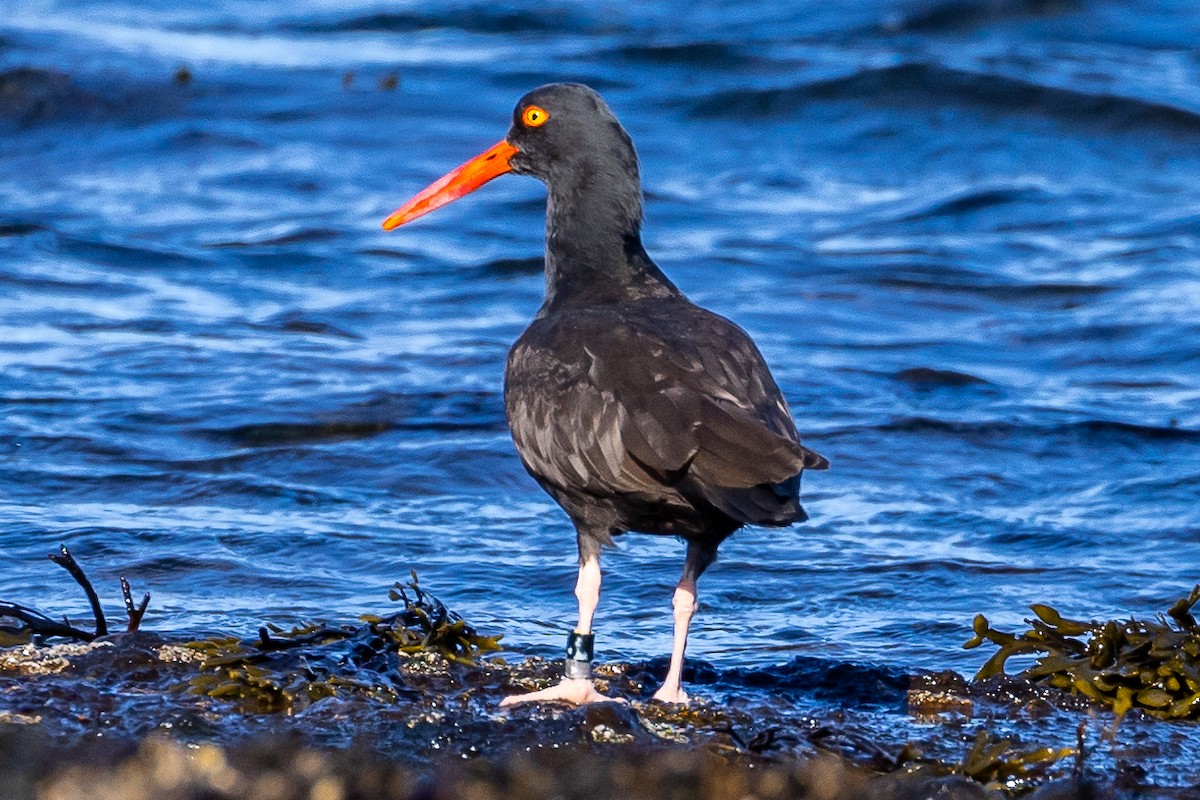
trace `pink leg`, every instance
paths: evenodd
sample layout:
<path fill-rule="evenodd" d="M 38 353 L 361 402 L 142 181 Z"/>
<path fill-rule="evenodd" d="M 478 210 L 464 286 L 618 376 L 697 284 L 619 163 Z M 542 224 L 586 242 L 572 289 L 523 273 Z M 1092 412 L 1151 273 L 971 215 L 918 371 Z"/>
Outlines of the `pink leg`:
<path fill-rule="evenodd" d="M 592 557 L 580 565 L 575 592 L 577 598 L 579 610 L 579 617 L 575 632 L 583 634 L 592 633 L 592 624 L 595 611 L 598 605 L 602 577 L 598 558 Z"/>
<path fill-rule="evenodd" d="M 559 684 L 540 691 L 522 695 L 512 695 L 502 699 L 500 708 L 531 702 L 560 701 L 578 705 L 587 703 L 608 701 L 625 702 L 596 692 L 592 679 L 578 678 L 564 678 Z M 598 605 L 601 580 L 601 574 L 598 557 L 593 556 L 586 559 L 580 566 L 575 592 L 579 607 L 579 619 L 576 633 L 590 633 L 595 611 Z"/>
<path fill-rule="evenodd" d="M 674 641 L 669 669 L 662 686 L 654 695 L 654 699 L 667 703 L 686 704 L 690 698 L 682 687 L 682 671 L 689 627 L 697 607 L 695 581 L 685 574 L 677 584 L 673 598 L 674 626 Z"/>
<path fill-rule="evenodd" d="M 697 580 L 716 558 L 716 545 L 689 542 L 683 572 L 673 595 L 674 639 L 670 665 L 662 687 L 654 694 L 654 699 L 669 703 L 686 704 L 690 699 L 682 687 L 682 672 L 689 628 L 697 608 Z"/>

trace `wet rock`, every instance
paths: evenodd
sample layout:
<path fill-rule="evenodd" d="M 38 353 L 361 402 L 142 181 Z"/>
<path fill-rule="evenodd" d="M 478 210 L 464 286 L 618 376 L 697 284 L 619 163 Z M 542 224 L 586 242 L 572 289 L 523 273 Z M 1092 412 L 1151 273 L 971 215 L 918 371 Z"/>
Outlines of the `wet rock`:
<path fill-rule="evenodd" d="M 875 791 L 871 796 L 877 800 L 1003 800 L 1004 794 L 995 790 L 990 790 L 971 780 L 958 776 L 946 776 L 944 777 L 883 780 L 877 782 L 874 787 Z"/>
<path fill-rule="evenodd" d="M 600 703 L 587 706 L 584 710 L 582 730 L 586 737 L 597 743 L 608 744 L 630 744 L 639 738 L 639 734 L 645 735 L 636 712 L 626 704 L 616 703 Z"/>
<path fill-rule="evenodd" d="M 1090 781 L 1071 779 L 1066 779 L 1045 784 L 1030 795 L 1028 800 L 1106 800 L 1115 796 L 1111 792 L 1103 791 Z"/>
<path fill-rule="evenodd" d="M 910 713 L 916 717 L 934 717 L 945 714 L 955 714 L 970 718 L 974 707 L 973 701 L 969 698 L 953 692 L 943 691 L 933 691 L 922 689 L 910 689 L 907 698 L 907 705 Z"/>
<path fill-rule="evenodd" d="M 1056 689 L 1003 675 L 971 684 L 952 671 L 911 676 L 867 666 L 800 658 L 776 668 L 719 672 L 703 664 L 691 673 L 700 689 L 688 707 L 647 701 L 661 664 L 606 663 L 595 668 L 598 690 L 631 701 L 574 708 L 559 704 L 524 705 L 503 713 L 497 706 L 506 695 L 545 687 L 562 676 L 562 662 L 533 657 L 519 662 L 483 656 L 498 645 L 419 587 L 415 578 L 391 593 L 404 609 L 386 616 L 365 615 L 355 624 L 311 623 L 288 629 L 266 622 L 252 638 L 218 637 L 198 642 L 173 641 L 151 632 L 118 633 L 86 645 L 16 645 L 0 651 L 0 738 L 7 729 L 37 729 L 58 758 L 46 785 L 65 797 L 89 785 L 89 800 L 119 795 L 114 773 L 122 775 L 122 800 L 156 797 L 237 800 L 243 797 L 411 797 L 385 787 L 425 785 L 421 798 L 631 798 L 673 796 L 737 800 L 744 798 L 1014 798 L 1070 774 L 1073 752 L 1078 773 L 1090 752 L 1080 724 L 1075 748 L 1031 728 L 1031 709 Z M 1147 797 L 1165 797 L 1137 765 L 1155 757 L 1158 739 L 1145 750 L 1122 750 L 1129 762 L 1119 777 Z M 928 736 L 906 742 L 886 730 L 888 715 L 902 714 L 906 697 L 910 713 L 932 713 Z M 749 702 L 736 694 L 715 701 L 730 680 L 772 690 L 772 703 Z M 101 740 L 119 749 L 97 759 L 77 745 Z M 356 745 L 366 761 L 351 767 L 338 754 Z M 1075 784 L 1049 784 L 1067 798 Z M 1018 724 L 992 728 L 1011 714 Z M 972 734 L 963 724 L 969 715 L 978 725 Z M 809 704 L 812 711 L 796 714 L 796 703 Z"/>
<path fill-rule="evenodd" d="M 8 671 L 19 672 L 30 675 L 42 675 L 62 672 L 72 666 L 72 660 L 101 648 L 113 647 L 113 643 L 108 641 L 99 641 L 86 644 L 64 644 L 49 646 L 39 646 L 31 644 L 0 652 L 0 671 Z"/>

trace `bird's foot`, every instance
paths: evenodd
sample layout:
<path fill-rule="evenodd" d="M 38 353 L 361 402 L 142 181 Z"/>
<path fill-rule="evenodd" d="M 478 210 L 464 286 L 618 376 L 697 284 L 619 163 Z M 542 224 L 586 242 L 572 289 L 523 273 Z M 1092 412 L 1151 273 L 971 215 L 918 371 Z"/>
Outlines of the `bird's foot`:
<path fill-rule="evenodd" d="M 687 705 L 690 699 L 688 694 L 679 685 L 671 686 L 665 684 L 653 695 L 653 699 L 661 702 L 682 705 Z"/>
<path fill-rule="evenodd" d="M 511 695 L 501 700 L 500 707 L 505 708 L 525 703 L 556 702 L 563 702 L 575 705 L 603 702 L 613 702 L 626 703 L 625 699 L 611 697 L 598 693 L 591 679 L 576 679 L 564 678 L 560 683 L 546 689 L 522 695 Z"/>

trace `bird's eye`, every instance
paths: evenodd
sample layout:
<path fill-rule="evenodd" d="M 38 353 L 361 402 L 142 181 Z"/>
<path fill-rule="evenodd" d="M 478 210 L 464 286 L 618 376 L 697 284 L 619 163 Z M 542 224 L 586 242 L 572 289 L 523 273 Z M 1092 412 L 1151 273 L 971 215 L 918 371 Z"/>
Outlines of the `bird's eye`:
<path fill-rule="evenodd" d="M 528 127 L 538 127 L 545 123 L 549 117 L 548 113 L 540 107 L 536 106 L 527 106 L 522 114 L 522 121 Z"/>

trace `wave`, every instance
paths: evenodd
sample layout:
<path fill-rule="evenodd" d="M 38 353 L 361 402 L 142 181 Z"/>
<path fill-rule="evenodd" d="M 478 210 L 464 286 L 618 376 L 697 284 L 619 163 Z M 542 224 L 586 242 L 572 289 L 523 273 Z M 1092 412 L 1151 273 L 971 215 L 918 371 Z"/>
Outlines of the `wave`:
<path fill-rule="evenodd" d="M 292 21 L 281 23 L 278 30 L 308 33 L 361 33 L 365 32 L 406 33 L 438 29 L 450 29 L 483 34 L 548 34 L 581 33 L 591 30 L 593 25 L 583 17 L 564 8 L 529 10 L 482 6 L 447 8 L 439 12 L 435 7 L 423 12 L 385 12 L 356 15 L 344 18 L 313 21 Z"/>
<path fill-rule="evenodd" d="M 1183 388 L 1183 384 L 1174 380 L 1150 379 L 1151 380 L 1132 379 L 1124 380 L 1120 379 L 1106 380 L 1089 381 L 1088 386 L 1100 389 L 1125 389 L 1129 390 L 1148 389 L 1176 389 Z"/>
<path fill-rule="evenodd" d="M 720 69 L 743 68 L 764 61 L 761 57 L 745 52 L 742 48 L 723 42 L 689 42 L 687 43 L 654 45 L 650 44 L 625 45 L 597 54 L 597 58 L 614 58 L 629 62 L 656 65 L 676 65 Z"/>
<path fill-rule="evenodd" d="M 26 126 L 67 118 L 86 117 L 112 108 L 101 97 L 82 89 L 67 73 L 34 68 L 22 67 L 0 72 L 0 121 L 6 121 Z"/>
<path fill-rule="evenodd" d="M 228 249 L 282 246 L 295 244 L 327 242 L 342 237 L 342 232 L 334 229 L 318 227 L 316 228 L 305 228 L 289 233 L 257 240 L 235 240 L 211 243 L 205 246 L 214 249 Z"/>
<path fill-rule="evenodd" d="M 1015 302 L 1062 301 L 1081 301 L 1118 291 L 1119 287 L 1100 283 L 1053 281 L 1024 283 L 1016 279 L 993 273 L 985 273 L 951 263 L 937 263 L 927 252 L 920 250 L 881 249 L 852 239 L 847 240 L 829 239 L 824 245 L 842 256 L 865 257 L 871 260 L 869 267 L 860 268 L 849 276 L 849 280 L 875 287 L 927 290 L 948 293 L 958 293 Z M 914 263 L 913 256 L 922 259 Z"/>
<path fill-rule="evenodd" d="M 936 385 L 957 387 L 972 385 L 985 385 L 990 382 L 970 374 L 949 370 L 944 370 L 926 367 L 917 367 L 898 371 L 891 376 L 900 381 L 915 385 Z"/>
<path fill-rule="evenodd" d="M 161 318 L 149 317 L 123 320 L 101 319 L 89 319 L 85 321 L 64 321 L 56 325 L 59 329 L 75 333 L 104 332 L 129 332 L 155 334 L 171 334 L 180 332 L 180 327 L 177 321 Z"/>
<path fill-rule="evenodd" d="M 1114 291 L 1113 287 L 1096 284 L 1053 283 L 1011 284 L 1002 284 L 967 281 L 957 281 L 946 275 L 923 275 L 916 271 L 905 273 L 897 271 L 893 274 L 870 277 L 871 283 L 878 286 L 905 289 L 931 289 L 944 292 L 957 292 L 1013 302 L 1094 297 Z"/>
<path fill-rule="evenodd" d="M 1041 84 L 1011 76 L 976 73 L 931 63 L 905 63 L 782 88 L 756 89 L 746 88 L 715 93 L 689 103 L 686 110 L 697 117 L 789 117 L 815 101 L 856 100 L 895 106 L 962 105 L 1121 129 L 1151 127 L 1185 134 L 1200 134 L 1200 112 L 1152 100 Z"/>
<path fill-rule="evenodd" d="M 48 230 L 45 226 L 37 223 L 17 221 L 0 221 L 0 238 L 17 237 L 29 235 Z"/>
<path fill-rule="evenodd" d="M 67 235 L 59 233 L 57 237 L 57 251 L 93 265 L 122 268 L 136 268 L 156 272 L 164 269 L 197 267 L 208 263 L 205 259 L 196 258 L 192 255 L 162 248 Z"/>
<path fill-rule="evenodd" d="M 754 668 L 736 668 L 720 670 L 699 659 L 688 659 L 683 680 L 688 683 L 781 691 L 798 691 L 807 696 L 841 706 L 892 706 L 904 702 L 911 678 L 908 673 L 899 669 L 860 663 L 835 661 L 809 656 L 797 656 L 785 664 Z M 670 662 L 665 656 L 647 661 L 641 668 L 655 677 L 647 685 L 659 683 Z"/>
<path fill-rule="evenodd" d="M 359 341 L 363 340 L 363 336 L 340 327 L 332 323 L 313 318 L 296 311 L 286 311 L 271 318 L 264 324 L 256 326 L 263 330 L 324 336 Z"/>
<path fill-rule="evenodd" d="M 228 441 L 239 447 L 267 447 L 370 437 L 396 431 L 450 432 L 485 431 L 502 431 L 507 430 L 500 396 L 493 392 L 433 392 L 420 394 L 380 396 L 329 414 L 326 419 L 252 422 L 224 428 L 203 429 L 194 432 L 204 438 Z"/>
<path fill-rule="evenodd" d="M 1010 187 L 993 187 L 967 191 L 954 196 L 939 198 L 926 206 L 909 212 L 895 219 L 896 222 L 919 222 L 944 217 L 953 217 L 1013 204 L 1054 200 L 1049 194 L 1039 189 Z"/>
<path fill-rule="evenodd" d="M 192 150 L 207 152 L 220 148 L 247 150 L 260 150 L 265 149 L 263 143 L 251 138 L 204 130 L 196 128 L 192 128 L 174 135 L 163 141 L 162 147 L 163 151 Z"/>
<path fill-rule="evenodd" d="M 477 270 L 484 275 L 503 277 L 515 277 L 541 274 L 544 270 L 544 257 L 538 256 L 525 258 L 503 258 L 491 260 L 480 265 Z"/>
<path fill-rule="evenodd" d="M 963 438 L 992 439 L 1004 439 L 1024 435 L 1037 435 L 1043 438 L 1054 437 L 1078 438 L 1096 441 L 1129 443 L 1144 442 L 1174 442 L 1187 443 L 1200 442 L 1200 430 L 1171 425 L 1149 425 L 1102 419 L 1088 419 L 1056 424 L 1035 424 L 996 420 L 984 421 L 952 421 L 916 416 L 899 418 L 878 425 L 856 426 L 821 432 L 821 438 L 829 438 L 853 432 L 874 431 L 884 433 L 905 433 L 950 435 Z"/>
<path fill-rule="evenodd" d="M 1084 4 L 1081 0 L 988 0 L 984 3 L 977 0 L 951 0 L 920 9 L 907 15 L 897 15 L 885 20 L 882 27 L 889 31 L 907 31 L 929 33 L 957 31 L 976 28 L 993 23 L 1040 17 L 1057 16 L 1067 12 L 1083 8 Z"/>
<path fill-rule="evenodd" d="M 18 67 L 0 73 L 0 124 L 8 123 L 20 127 L 31 127 L 58 122 L 125 122 L 143 125 L 147 120 L 164 116 L 178 108 L 181 96 L 178 86 L 140 83 L 134 80 L 107 74 L 102 84 L 95 87 L 86 86 L 69 73 L 30 67 Z"/>
<path fill-rule="evenodd" d="M 210 430 L 205 433 L 214 438 L 224 438 L 241 447 L 255 447 L 294 444 L 309 442 L 365 438 L 392 430 L 395 426 L 391 422 L 367 420 L 361 421 L 348 420 L 329 422 L 276 422 L 247 424 L 225 429 Z"/>

